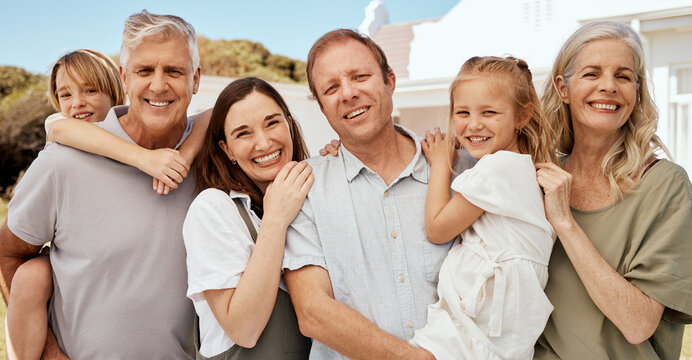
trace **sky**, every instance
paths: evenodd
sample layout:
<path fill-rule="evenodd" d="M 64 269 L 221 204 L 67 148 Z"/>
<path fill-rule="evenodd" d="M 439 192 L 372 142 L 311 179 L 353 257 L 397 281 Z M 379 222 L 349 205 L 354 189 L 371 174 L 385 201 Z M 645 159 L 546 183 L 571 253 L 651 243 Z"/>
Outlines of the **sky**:
<path fill-rule="evenodd" d="M 212 39 L 245 39 L 262 43 L 270 52 L 305 61 L 310 45 L 323 33 L 341 27 L 356 29 L 364 18 L 364 9 L 371 0 L 300 0 L 288 1 L 250 0 L 144 1 L 123 0 L 110 2 L 89 0 L 56 1 L 9 0 L 0 4 L 0 65 L 11 65 L 21 67 L 32 72 L 47 74 L 54 61 L 67 52 L 82 48 L 93 48 L 110 55 L 119 54 L 123 23 L 128 16 L 145 8 L 152 13 L 178 15 L 193 25 L 198 33 Z M 390 24 L 443 16 L 460 0 L 383 0 L 389 14 Z"/>

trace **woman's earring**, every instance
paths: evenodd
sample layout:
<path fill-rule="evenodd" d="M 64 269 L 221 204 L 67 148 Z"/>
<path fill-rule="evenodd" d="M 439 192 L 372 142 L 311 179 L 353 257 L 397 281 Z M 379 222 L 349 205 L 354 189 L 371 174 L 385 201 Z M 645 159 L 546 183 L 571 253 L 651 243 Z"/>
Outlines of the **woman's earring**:
<path fill-rule="evenodd" d="M 237 164 L 236 160 L 234 159 L 229 160 L 231 161 L 231 163 L 235 165 L 236 164 Z"/>

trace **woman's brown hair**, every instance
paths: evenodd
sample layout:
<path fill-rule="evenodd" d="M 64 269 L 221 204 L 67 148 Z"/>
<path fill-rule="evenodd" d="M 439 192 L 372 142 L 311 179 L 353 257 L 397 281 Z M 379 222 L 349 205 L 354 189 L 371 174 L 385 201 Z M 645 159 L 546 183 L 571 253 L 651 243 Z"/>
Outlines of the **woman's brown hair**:
<path fill-rule="evenodd" d="M 230 108 L 253 92 L 257 92 L 267 96 L 274 100 L 281 109 L 288 125 L 293 147 L 293 161 L 302 161 L 310 156 L 302 136 L 300 127 L 291 114 L 284 100 L 275 88 L 265 81 L 254 77 L 250 77 L 236 80 L 229 84 L 220 94 L 213 109 L 209 125 L 200 152 L 197 157 L 196 174 L 196 186 L 199 191 L 209 188 L 215 188 L 227 192 L 232 190 L 250 195 L 253 210 L 261 217 L 263 210 L 263 194 L 257 186 L 236 163 L 232 163 L 219 144 L 220 140 L 228 143 L 225 134 L 224 127 L 227 114 Z"/>

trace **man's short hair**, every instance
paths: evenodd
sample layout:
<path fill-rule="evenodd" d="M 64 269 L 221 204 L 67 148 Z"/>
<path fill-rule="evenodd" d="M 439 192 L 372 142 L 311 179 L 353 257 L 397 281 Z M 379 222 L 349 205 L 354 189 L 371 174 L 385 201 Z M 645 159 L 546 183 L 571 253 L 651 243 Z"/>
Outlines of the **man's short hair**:
<path fill-rule="evenodd" d="M 183 36 L 187 39 L 190 57 L 192 62 L 193 71 L 197 69 L 200 63 L 196 32 L 191 24 L 177 16 L 152 14 L 145 9 L 138 13 L 129 16 L 125 23 L 123 33 L 120 57 L 120 65 L 125 69 L 130 56 L 130 52 L 138 47 L 147 37 L 157 36 L 164 40 L 179 36 Z"/>
<path fill-rule="evenodd" d="M 319 103 L 319 99 L 313 82 L 312 71 L 317 56 L 333 42 L 340 41 L 344 41 L 352 39 L 366 46 L 371 52 L 375 58 L 380 68 L 385 83 L 387 83 L 387 75 L 393 71 L 387 61 L 386 55 L 379 45 L 378 45 L 369 37 L 350 29 L 338 29 L 329 32 L 323 35 L 314 43 L 309 52 L 308 57 L 306 70 L 309 88 L 313 96 Z"/>

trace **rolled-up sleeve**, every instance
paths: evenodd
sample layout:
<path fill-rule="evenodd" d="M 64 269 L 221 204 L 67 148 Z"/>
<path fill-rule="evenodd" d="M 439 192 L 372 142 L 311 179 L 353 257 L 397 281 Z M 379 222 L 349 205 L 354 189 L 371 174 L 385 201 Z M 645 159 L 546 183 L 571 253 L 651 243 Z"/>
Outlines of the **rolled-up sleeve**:
<path fill-rule="evenodd" d="M 287 230 L 287 234 L 283 264 L 283 269 L 296 270 L 309 265 L 315 265 L 327 269 L 326 263 L 321 241 L 312 209 L 310 197 L 308 195 L 299 213 Z"/>

